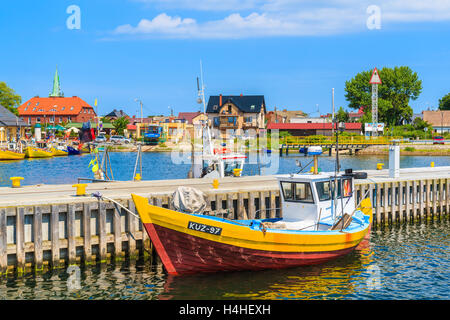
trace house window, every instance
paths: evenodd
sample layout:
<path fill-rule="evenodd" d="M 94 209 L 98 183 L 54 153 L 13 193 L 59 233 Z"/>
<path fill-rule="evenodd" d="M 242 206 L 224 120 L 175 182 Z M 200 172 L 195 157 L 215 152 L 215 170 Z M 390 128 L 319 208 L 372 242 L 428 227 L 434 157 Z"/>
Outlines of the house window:
<path fill-rule="evenodd" d="M 37 102 L 36 105 L 37 107 L 39 104 L 39 102 Z"/>
<path fill-rule="evenodd" d="M 31 125 L 31 117 L 28 117 L 28 125 Z"/>
<path fill-rule="evenodd" d="M 24 111 L 27 111 L 28 108 L 26 107 L 25 106 Z"/>
<path fill-rule="evenodd" d="M 232 106 L 230 105 L 228 105 L 228 113 L 232 113 Z"/>
<path fill-rule="evenodd" d="M 34 107 L 33 110 L 34 112 L 36 109 L 36 107 Z"/>
<path fill-rule="evenodd" d="M 37 117 L 36 119 L 36 123 L 40 123 L 40 117 Z"/>
<path fill-rule="evenodd" d="M 74 108 L 74 106 L 72 106 L 71 105 L 70 110 L 73 110 Z"/>
<path fill-rule="evenodd" d="M 218 127 L 220 124 L 220 118 L 218 117 L 214 117 L 214 126 Z"/>
<path fill-rule="evenodd" d="M 252 117 L 251 116 L 249 117 L 245 117 L 245 122 L 252 122 Z"/>
<path fill-rule="evenodd" d="M 61 111 L 64 111 L 65 109 L 64 105 L 61 109 Z"/>
<path fill-rule="evenodd" d="M 233 123 L 235 126 L 237 118 L 235 117 L 228 117 L 228 123 Z"/>
<path fill-rule="evenodd" d="M 27 106 L 30 106 L 31 102 L 28 102 Z"/>
<path fill-rule="evenodd" d="M 63 118 L 61 117 L 59 117 L 59 123 L 62 123 L 63 122 Z"/>
<path fill-rule="evenodd" d="M 217 110 L 218 109 L 218 105 L 214 105 L 213 108 L 213 110 Z"/>

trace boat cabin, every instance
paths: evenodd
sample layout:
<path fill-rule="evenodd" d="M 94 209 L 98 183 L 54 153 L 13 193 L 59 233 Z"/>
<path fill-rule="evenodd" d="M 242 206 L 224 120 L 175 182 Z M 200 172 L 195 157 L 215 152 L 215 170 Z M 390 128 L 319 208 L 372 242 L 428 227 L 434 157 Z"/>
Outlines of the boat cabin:
<path fill-rule="evenodd" d="M 318 173 L 277 175 L 280 191 L 280 196 L 283 213 L 283 222 L 294 223 L 298 223 L 304 225 L 318 225 L 322 223 L 328 225 L 334 221 L 336 217 L 340 216 L 344 213 L 352 214 L 355 209 L 354 188 L 353 175 L 340 173 L 336 177 L 334 172 L 322 172 Z"/>

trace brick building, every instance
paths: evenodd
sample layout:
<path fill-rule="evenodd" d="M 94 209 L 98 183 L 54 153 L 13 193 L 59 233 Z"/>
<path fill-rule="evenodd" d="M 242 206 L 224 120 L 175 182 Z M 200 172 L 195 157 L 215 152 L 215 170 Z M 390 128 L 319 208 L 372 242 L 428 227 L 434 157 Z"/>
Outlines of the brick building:
<path fill-rule="evenodd" d="M 97 116 L 92 106 L 77 96 L 67 97 L 61 92 L 58 73 L 56 69 L 53 85 L 53 89 L 49 96 L 50 97 L 41 97 L 37 96 L 30 99 L 19 106 L 18 109 L 19 114 L 22 120 L 29 125 L 33 125 L 37 123 L 44 124 L 57 124 L 73 122 L 84 122 L 92 120 Z"/>

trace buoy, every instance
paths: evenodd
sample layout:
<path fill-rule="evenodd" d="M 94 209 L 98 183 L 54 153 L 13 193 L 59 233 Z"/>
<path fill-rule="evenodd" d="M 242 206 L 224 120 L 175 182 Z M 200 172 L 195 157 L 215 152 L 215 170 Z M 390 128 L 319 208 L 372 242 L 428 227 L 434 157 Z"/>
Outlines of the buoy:
<path fill-rule="evenodd" d="M 431 162 L 431 167 L 434 167 L 434 162 Z"/>
<path fill-rule="evenodd" d="M 71 187 L 76 187 L 76 196 L 85 196 L 86 194 L 86 190 L 87 184 L 75 184 Z"/>
<path fill-rule="evenodd" d="M 218 179 L 214 179 L 213 181 L 213 185 L 212 183 L 214 189 L 218 189 L 219 183 Z"/>
<path fill-rule="evenodd" d="M 12 182 L 12 187 L 15 188 L 19 188 L 20 186 L 20 181 L 24 179 L 23 177 L 11 177 L 10 179 Z"/>
<path fill-rule="evenodd" d="M 136 181 L 140 181 L 142 179 L 140 173 L 137 173 L 134 179 Z"/>

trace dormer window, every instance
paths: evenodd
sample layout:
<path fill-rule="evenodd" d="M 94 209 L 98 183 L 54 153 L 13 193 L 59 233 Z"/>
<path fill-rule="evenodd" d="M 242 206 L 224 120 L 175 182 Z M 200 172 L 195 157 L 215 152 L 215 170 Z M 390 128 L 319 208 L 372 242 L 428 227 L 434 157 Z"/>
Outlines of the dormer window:
<path fill-rule="evenodd" d="M 64 105 L 61 109 L 61 111 L 64 111 L 65 109 Z"/>
<path fill-rule="evenodd" d="M 250 107 L 252 111 L 253 110 L 255 109 L 255 105 L 251 105 Z"/>
<path fill-rule="evenodd" d="M 36 105 L 37 107 L 39 104 L 39 102 L 37 102 Z"/>
<path fill-rule="evenodd" d="M 73 110 L 74 108 L 74 106 L 72 106 L 71 105 L 70 110 Z"/>
<path fill-rule="evenodd" d="M 213 108 L 213 110 L 217 110 L 218 109 L 218 105 L 214 105 Z"/>

